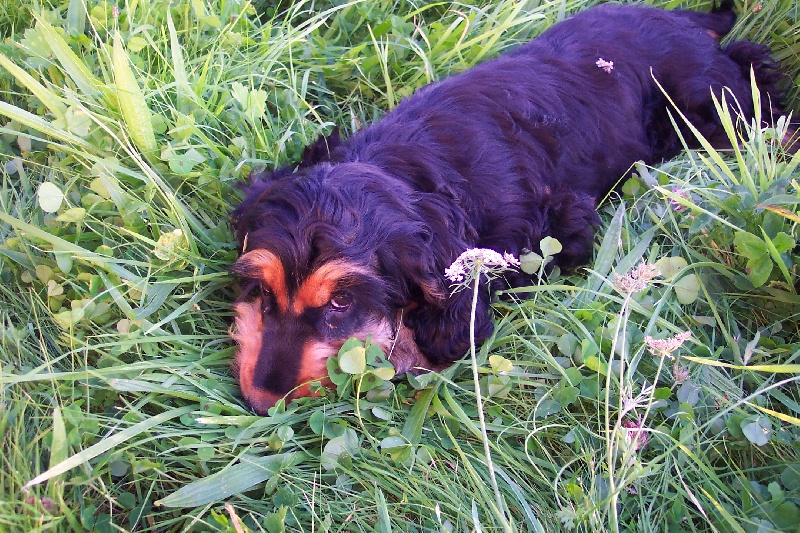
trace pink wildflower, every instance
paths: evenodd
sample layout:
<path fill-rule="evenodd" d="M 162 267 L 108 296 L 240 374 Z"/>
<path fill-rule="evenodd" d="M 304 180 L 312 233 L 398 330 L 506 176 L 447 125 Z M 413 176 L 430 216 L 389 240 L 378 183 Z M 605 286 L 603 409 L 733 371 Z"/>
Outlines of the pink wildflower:
<path fill-rule="evenodd" d="M 603 58 L 599 58 L 596 62 L 596 66 L 602 69 L 607 73 L 611 73 L 614 68 L 614 64 L 613 61 L 607 61 Z"/>
<path fill-rule="evenodd" d="M 631 294 L 645 290 L 649 285 L 651 280 L 661 275 L 657 267 L 646 262 L 642 262 L 635 268 L 623 276 L 616 274 L 614 276 L 614 283 L 619 290 L 625 294 Z"/>
<path fill-rule="evenodd" d="M 685 341 L 691 338 L 691 331 L 685 331 L 672 337 L 665 339 L 655 339 L 649 336 L 645 337 L 644 341 L 650 351 L 654 356 L 674 358 L 671 354 L 681 347 Z"/>
<path fill-rule="evenodd" d="M 626 440 L 633 448 L 635 452 L 642 449 L 648 444 L 649 438 L 648 434 L 642 430 L 643 426 L 643 421 L 640 417 L 638 421 L 633 421 L 629 420 L 623 421 L 622 426 L 627 429 L 626 436 Z"/>

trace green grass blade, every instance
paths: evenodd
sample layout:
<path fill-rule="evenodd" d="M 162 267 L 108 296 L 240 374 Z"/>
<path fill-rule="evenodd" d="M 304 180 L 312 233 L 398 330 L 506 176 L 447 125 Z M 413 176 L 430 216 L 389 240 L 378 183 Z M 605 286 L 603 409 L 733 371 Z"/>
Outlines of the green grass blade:
<path fill-rule="evenodd" d="M 63 119 L 66 112 L 66 106 L 57 95 L 45 87 L 23 69 L 18 66 L 4 55 L 0 53 L 0 65 L 6 69 L 13 76 L 44 104 L 47 109 L 54 115 L 56 119 Z"/>
<path fill-rule="evenodd" d="M 126 441 L 141 434 L 162 423 L 196 410 L 196 406 L 192 405 L 166 411 L 147 419 L 106 438 L 84 450 L 61 462 L 26 483 L 24 488 L 28 488 L 48 480 L 87 462 L 101 454 L 114 448 Z"/>
<path fill-rule="evenodd" d="M 4 115 L 9 118 L 42 133 L 50 138 L 60 140 L 86 150 L 92 150 L 91 145 L 84 140 L 70 133 L 65 129 L 58 128 L 54 126 L 48 121 L 34 114 L 6 102 L 0 100 L 0 114 Z"/>
<path fill-rule="evenodd" d="M 39 15 L 34 13 L 37 23 L 36 30 L 40 32 L 50 47 L 53 54 L 58 60 L 65 72 L 85 96 L 93 97 L 99 94 L 104 84 L 92 74 L 85 63 L 69 46 L 63 38 L 52 25 Z"/>
<path fill-rule="evenodd" d="M 221 469 L 209 476 L 184 486 L 162 499 L 155 502 L 156 506 L 175 507 L 197 507 L 209 504 L 246 491 L 256 485 L 269 479 L 283 470 L 292 466 L 302 461 L 305 455 L 299 451 L 258 457 L 244 456 L 239 463 Z"/>

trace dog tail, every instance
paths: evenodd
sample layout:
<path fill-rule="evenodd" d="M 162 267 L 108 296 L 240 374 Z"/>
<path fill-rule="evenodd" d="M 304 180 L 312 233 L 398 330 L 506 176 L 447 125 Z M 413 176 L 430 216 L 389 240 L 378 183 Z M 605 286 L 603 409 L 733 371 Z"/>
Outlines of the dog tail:
<path fill-rule="evenodd" d="M 712 10 L 711 13 L 686 10 L 676 10 L 675 12 L 689 20 L 694 24 L 704 29 L 713 37 L 718 40 L 729 33 L 735 24 L 737 17 L 734 11 L 734 4 L 733 0 L 722 0 L 719 6 Z"/>

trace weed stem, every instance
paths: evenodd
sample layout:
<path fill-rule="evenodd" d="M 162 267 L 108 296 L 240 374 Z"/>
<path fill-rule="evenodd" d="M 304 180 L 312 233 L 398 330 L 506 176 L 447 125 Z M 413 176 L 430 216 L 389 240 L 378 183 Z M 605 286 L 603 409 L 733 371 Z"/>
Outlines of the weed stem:
<path fill-rule="evenodd" d="M 483 403 L 480 388 L 480 382 L 476 352 L 475 333 L 476 313 L 480 280 L 480 272 L 479 271 L 474 280 L 470 327 L 471 361 L 476 397 L 477 408 L 487 466 L 493 490 L 495 495 L 498 515 L 502 522 L 504 530 L 509 533 L 512 531 L 510 522 L 505 512 L 505 505 L 496 480 L 488 437 L 483 408 Z"/>

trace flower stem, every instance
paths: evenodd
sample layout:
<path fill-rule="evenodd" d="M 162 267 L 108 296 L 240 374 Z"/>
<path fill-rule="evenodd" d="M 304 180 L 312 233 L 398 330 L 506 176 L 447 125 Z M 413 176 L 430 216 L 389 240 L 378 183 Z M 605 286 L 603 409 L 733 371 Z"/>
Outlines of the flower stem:
<path fill-rule="evenodd" d="M 508 532 L 512 531 L 510 523 L 506 515 L 504 502 L 498 486 L 495 474 L 484 416 L 482 396 L 480 389 L 480 382 L 476 352 L 475 337 L 475 329 L 478 294 L 480 283 L 480 271 L 476 276 L 474 281 L 470 328 L 471 358 L 477 408 L 487 466 L 496 501 L 498 515 L 503 525 L 504 531 Z"/>

